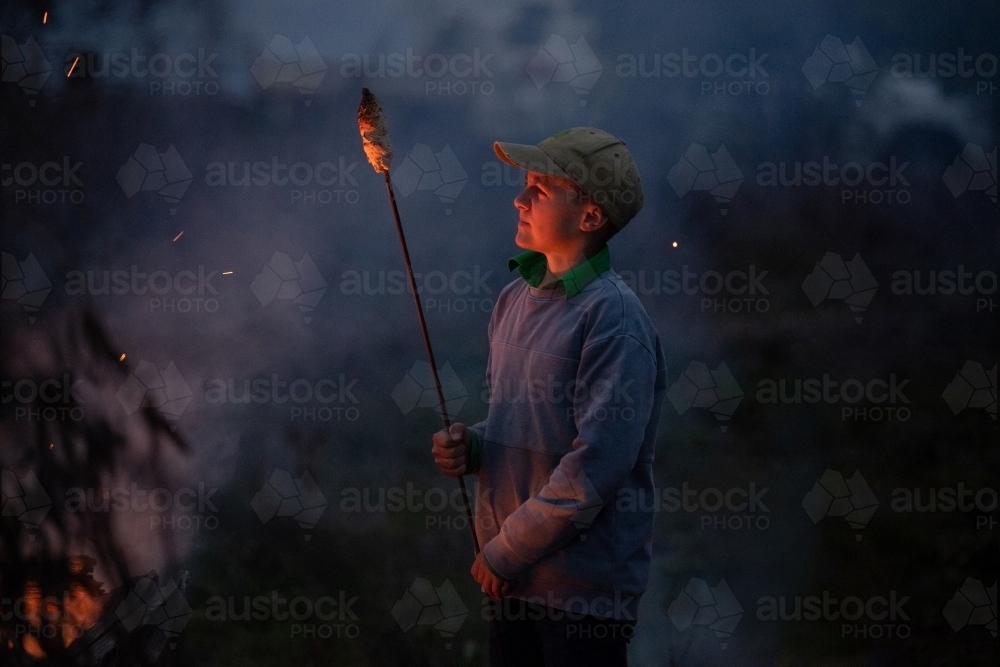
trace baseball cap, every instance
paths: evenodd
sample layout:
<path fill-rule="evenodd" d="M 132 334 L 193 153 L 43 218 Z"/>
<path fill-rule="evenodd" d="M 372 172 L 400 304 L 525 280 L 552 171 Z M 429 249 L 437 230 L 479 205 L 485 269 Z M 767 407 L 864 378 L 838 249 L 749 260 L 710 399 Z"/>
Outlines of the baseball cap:
<path fill-rule="evenodd" d="M 493 144 L 495 152 L 505 163 L 534 172 L 570 178 L 586 192 L 602 207 L 612 224 L 621 229 L 641 210 L 644 200 L 638 169 L 624 141 L 600 129 L 591 127 L 572 127 L 547 138 L 536 145 L 531 145 L 497 141 Z"/>

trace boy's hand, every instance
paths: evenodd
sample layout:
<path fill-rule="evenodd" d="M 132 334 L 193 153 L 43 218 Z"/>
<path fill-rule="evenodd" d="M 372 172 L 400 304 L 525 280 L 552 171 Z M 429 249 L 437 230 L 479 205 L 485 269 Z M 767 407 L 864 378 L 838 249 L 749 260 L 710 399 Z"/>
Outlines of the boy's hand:
<path fill-rule="evenodd" d="M 460 477 L 465 473 L 467 466 L 467 454 L 470 450 L 471 444 L 471 434 L 469 430 L 464 424 L 456 422 L 451 425 L 450 432 L 443 429 L 434 434 L 432 439 L 433 443 L 432 450 L 436 465 L 447 476 Z"/>
<path fill-rule="evenodd" d="M 484 554 L 481 550 L 475 560 L 471 568 L 471 573 L 476 582 L 481 584 L 481 591 L 494 598 L 500 599 L 506 595 L 509 589 L 509 584 L 508 580 L 500 578 L 491 571 L 486 563 Z"/>

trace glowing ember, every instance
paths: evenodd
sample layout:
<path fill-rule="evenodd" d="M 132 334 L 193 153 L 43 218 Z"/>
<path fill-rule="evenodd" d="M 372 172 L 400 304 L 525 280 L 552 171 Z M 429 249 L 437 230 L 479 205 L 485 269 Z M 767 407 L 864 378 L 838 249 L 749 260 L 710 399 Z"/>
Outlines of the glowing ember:
<path fill-rule="evenodd" d="M 120 362 L 125 360 L 126 356 L 126 353 L 122 353 L 119 358 L 119 360 Z"/>
<path fill-rule="evenodd" d="M 25 582 L 23 601 L 18 611 L 28 623 L 21 640 L 23 651 L 38 660 L 47 656 L 38 637 L 53 638 L 60 635 L 64 647 L 68 647 L 83 635 L 86 630 L 94 626 L 101 616 L 106 595 L 101 582 L 94 579 L 93 572 L 96 560 L 88 556 L 70 556 L 67 569 L 71 579 L 66 589 L 44 596 L 38 582 L 31 579 Z"/>
<path fill-rule="evenodd" d="M 43 17 L 43 24 L 46 24 L 47 22 L 48 12 L 44 12 Z"/>
<path fill-rule="evenodd" d="M 80 56 L 77 56 L 74 60 L 66 76 L 67 76 L 68 79 L 72 74 L 74 70 L 80 59 Z"/>
<path fill-rule="evenodd" d="M 224 275 L 229 275 L 233 274 L 233 271 L 225 271 L 221 274 Z"/>
<path fill-rule="evenodd" d="M 675 248 L 678 247 L 678 243 L 677 241 L 673 241 L 671 245 Z"/>
<path fill-rule="evenodd" d="M 364 88 L 362 92 L 362 99 L 358 109 L 358 126 L 362 137 L 363 147 L 368 160 L 377 173 L 385 173 L 389 171 L 392 155 L 392 149 L 389 139 L 387 126 L 384 116 L 376 98 L 369 89 Z"/>
<path fill-rule="evenodd" d="M 178 241 L 183 235 L 185 231 L 182 231 L 176 235 L 173 239 L 173 243 L 174 242 Z"/>

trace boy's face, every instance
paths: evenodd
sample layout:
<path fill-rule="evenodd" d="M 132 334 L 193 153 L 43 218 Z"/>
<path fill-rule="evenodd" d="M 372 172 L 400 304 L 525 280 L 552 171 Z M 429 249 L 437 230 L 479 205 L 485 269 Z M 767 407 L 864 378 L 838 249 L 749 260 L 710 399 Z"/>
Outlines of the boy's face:
<path fill-rule="evenodd" d="M 580 226 L 589 227 L 589 218 L 600 217 L 599 207 L 581 200 L 571 179 L 528 171 L 526 175 L 526 187 L 513 202 L 519 213 L 519 218 L 515 244 L 522 248 L 543 253 L 572 251 L 586 241 L 588 233 Z"/>

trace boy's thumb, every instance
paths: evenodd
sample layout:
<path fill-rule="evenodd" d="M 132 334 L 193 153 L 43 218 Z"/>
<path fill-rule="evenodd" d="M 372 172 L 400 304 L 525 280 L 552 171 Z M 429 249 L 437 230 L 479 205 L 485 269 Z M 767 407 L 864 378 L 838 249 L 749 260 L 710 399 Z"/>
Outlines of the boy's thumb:
<path fill-rule="evenodd" d="M 450 426 L 451 439 L 457 442 L 461 440 L 462 436 L 463 428 L 461 424 L 455 423 Z"/>

